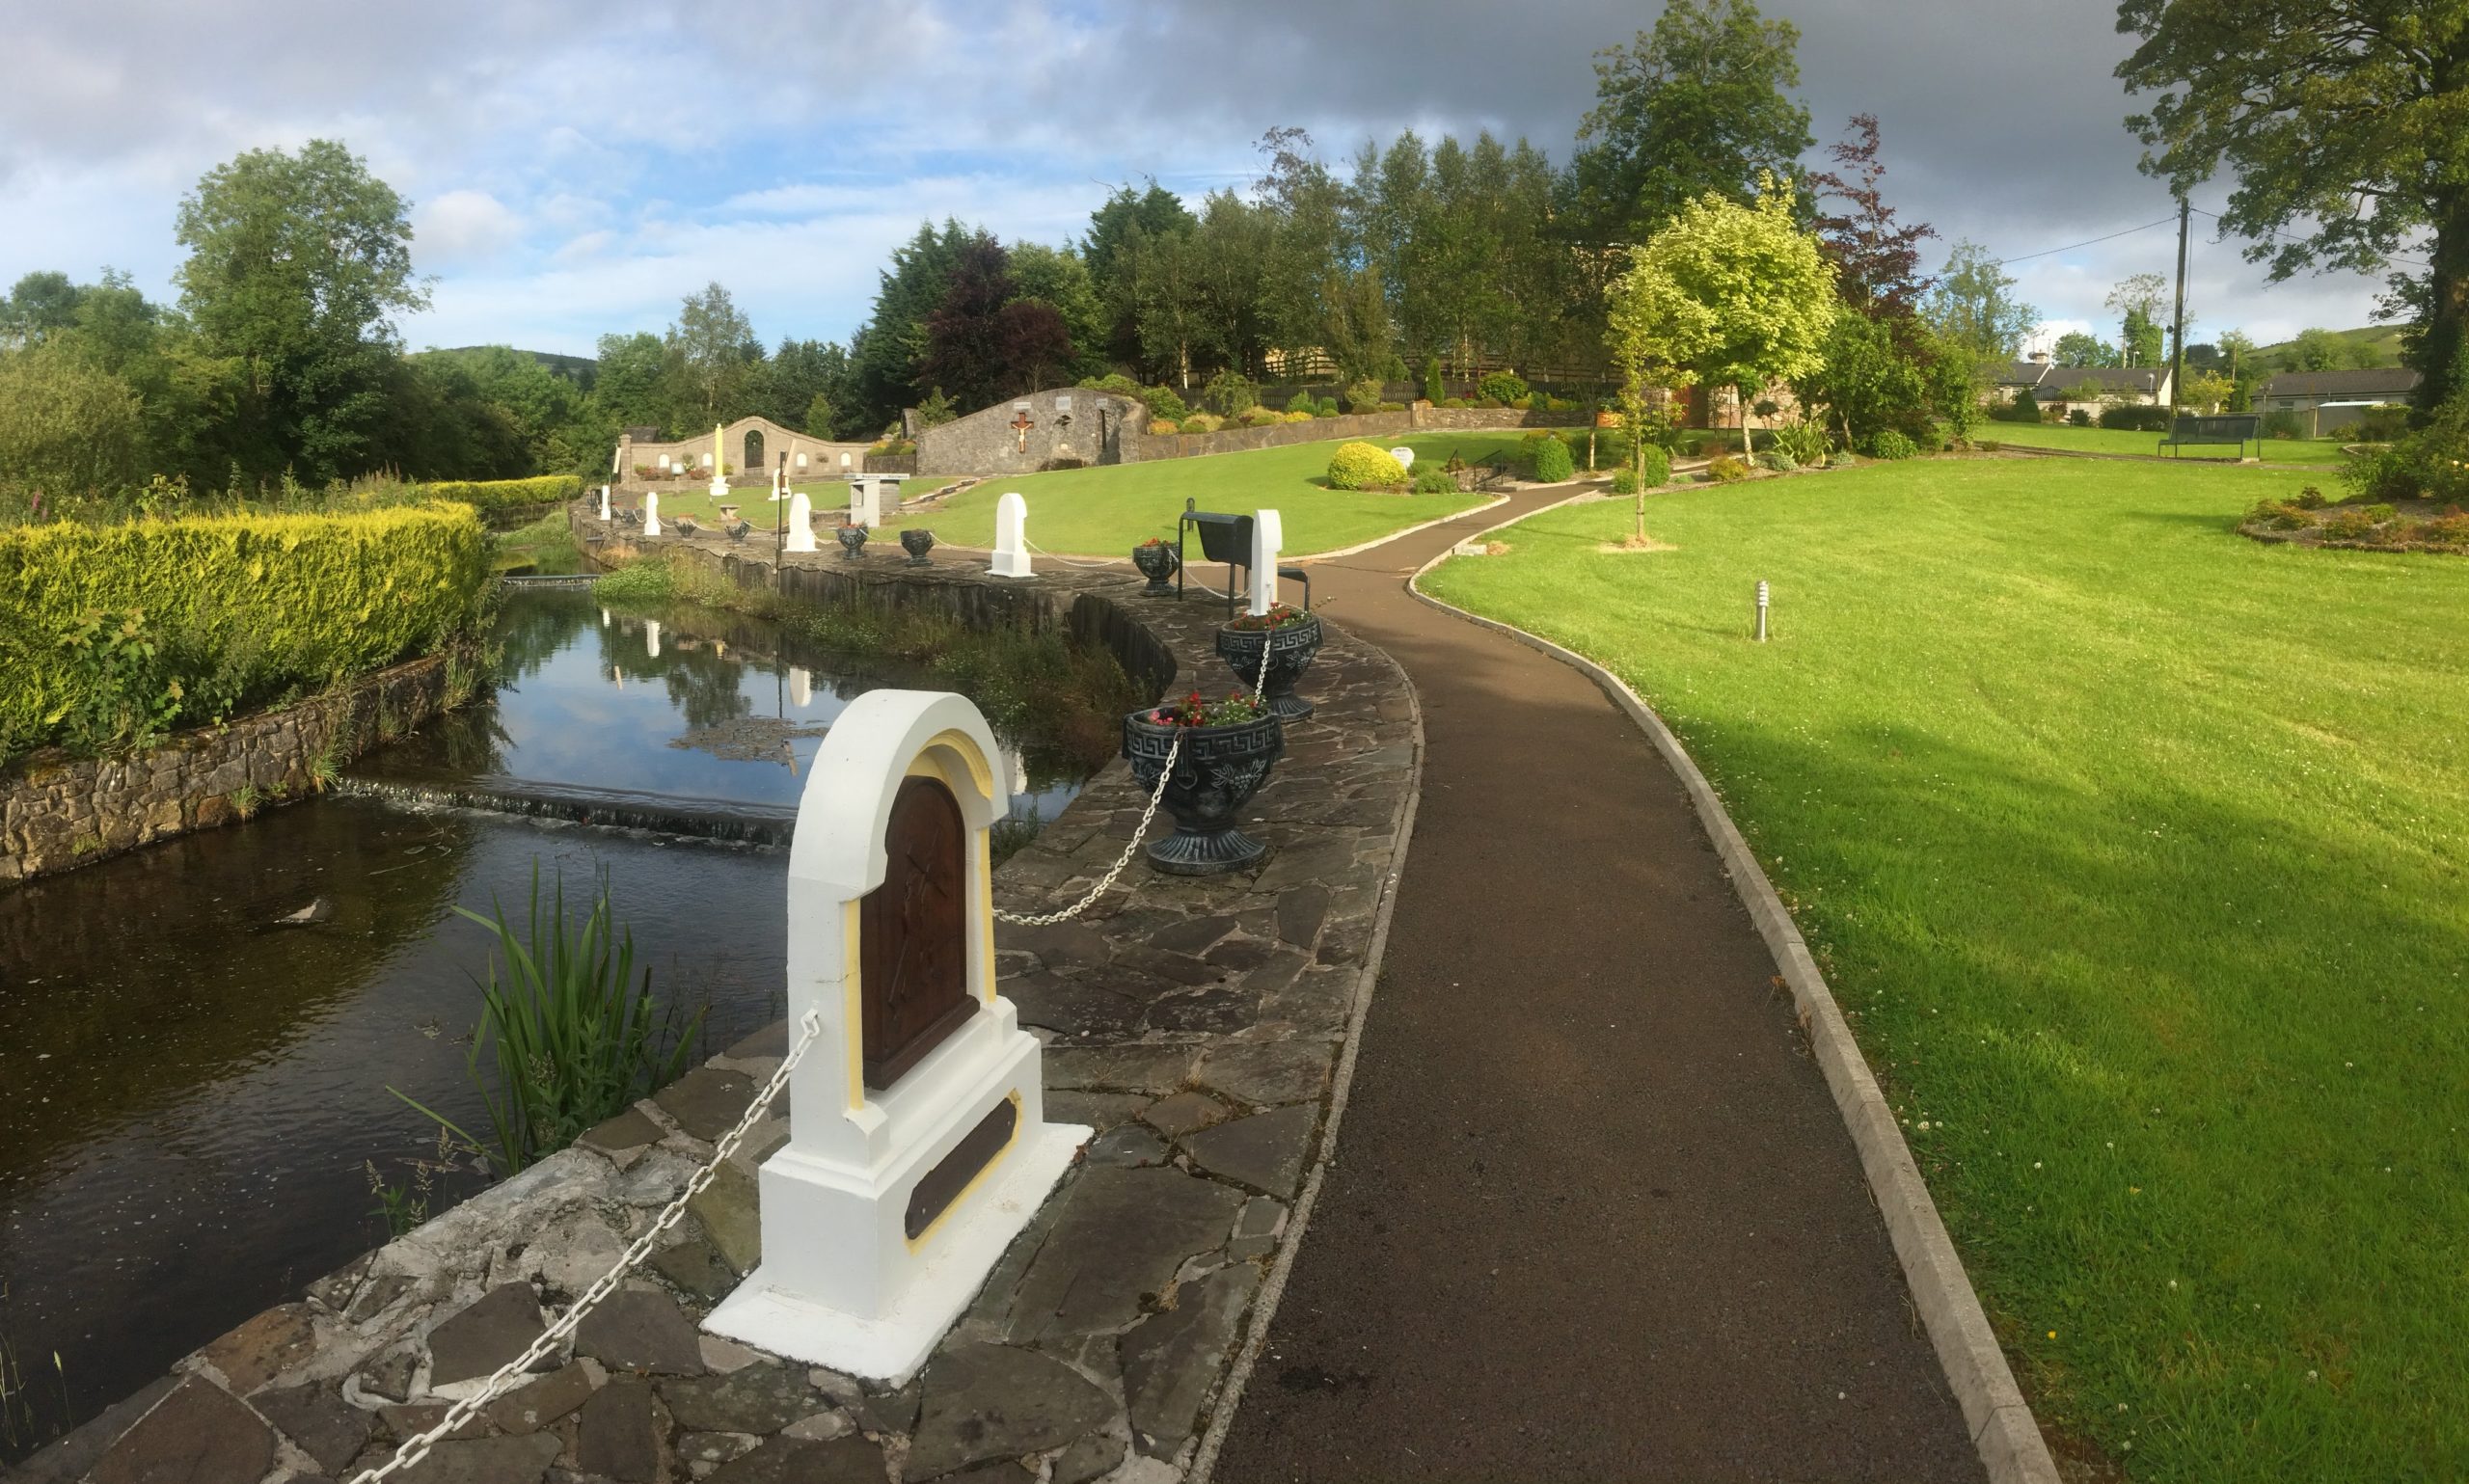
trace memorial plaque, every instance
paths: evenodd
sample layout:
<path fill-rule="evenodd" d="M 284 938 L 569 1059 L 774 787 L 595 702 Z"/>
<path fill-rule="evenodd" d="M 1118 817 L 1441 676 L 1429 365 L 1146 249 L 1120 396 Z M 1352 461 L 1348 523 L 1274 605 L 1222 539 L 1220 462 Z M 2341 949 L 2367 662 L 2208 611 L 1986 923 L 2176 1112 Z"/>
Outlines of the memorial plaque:
<path fill-rule="evenodd" d="M 963 821 L 957 800 L 939 780 L 914 776 L 903 779 L 891 809 L 885 836 L 886 870 L 882 884 L 863 898 L 860 911 L 862 1055 L 865 1083 L 872 1089 L 886 1089 L 968 1018 L 976 1008 L 967 991 L 965 928 L 965 846 Z"/>

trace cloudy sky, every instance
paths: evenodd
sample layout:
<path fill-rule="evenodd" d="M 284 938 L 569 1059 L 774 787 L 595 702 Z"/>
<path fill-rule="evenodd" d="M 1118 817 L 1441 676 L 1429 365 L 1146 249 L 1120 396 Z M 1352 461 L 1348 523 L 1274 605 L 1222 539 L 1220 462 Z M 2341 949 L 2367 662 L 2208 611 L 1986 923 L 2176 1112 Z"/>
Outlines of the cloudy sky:
<path fill-rule="evenodd" d="M 132 272 L 149 295 L 170 296 L 175 205 L 204 170 L 243 149 L 339 137 L 412 202 L 417 269 L 433 277 L 434 307 L 402 326 L 412 347 L 492 342 L 587 355 L 602 331 L 664 328 L 682 295 L 714 279 L 728 285 L 763 335 L 845 338 L 865 313 L 885 254 L 925 219 L 954 215 L 1014 240 L 1067 240 L 1114 183 L 1151 176 L 1191 198 L 1258 174 L 1252 141 L 1272 124 L 1305 125 L 1331 159 L 1397 130 L 1524 135 L 1562 161 L 1594 89 L 1589 54 L 1652 23 L 1650 4 L 1344 0 L 1284 8 L 1212 0 L 941 0 L 882 5 L 721 0 L 686 13 L 635 0 L 362 0 L 84 1 L 17 11 L 11 81 L 0 105 L 0 285 L 40 267 L 90 281 L 105 264 Z M 1862 109 L 1881 118 L 1890 199 L 1912 216 L 2017 258 L 2011 269 L 2054 334 L 2094 325 L 2114 337 L 2102 298 L 2127 273 L 2171 271 L 2175 232 L 2163 226 L 2069 252 L 2046 252 L 2170 217 L 2165 190 L 2138 174 L 2113 67 L 2128 47 L 2093 0 L 1773 0 L 1766 8 L 1802 27 L 1803 94 L 1822 147 Z M 2343 274 L 2270 285 L 2199 217 L 2188 281 L 2193 339 L 2238 325 L 2266 342 L 2307 326 L 2369 323 L 2377 284 Z"/>

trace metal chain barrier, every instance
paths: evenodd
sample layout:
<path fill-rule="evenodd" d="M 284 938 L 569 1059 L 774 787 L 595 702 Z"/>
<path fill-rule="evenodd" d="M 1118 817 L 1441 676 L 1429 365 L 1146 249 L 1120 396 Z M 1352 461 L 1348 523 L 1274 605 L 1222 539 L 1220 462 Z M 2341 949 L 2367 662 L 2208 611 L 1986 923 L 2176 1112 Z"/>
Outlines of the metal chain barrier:
<path fill-rule="evenodd" d="M 1052 553 L 1022 535 L 1023 545 L 1038 555 L 1072 567 L 1092 570 L 1121 565 L 1113 560 L 1082 560 Z"/>
<path fill-rule="evenodd" d="M 1154 788 L 1135 832 L 1118 859 L 1089 892 L 1072 905 L 1049 913 L 1028 915 L 995 909 L 992 914 L 997 920 L 1022 926 L 1048 926 L 1071 920 L 1093 904 L 1112 887 L 1142 844 L 1171 778 L 1187 728 L 1179 727 Z M 1262 697 L 1272 649 L 1264 632 L 1261 669 L 1254 685 L 1253 699 L 1257 705 Z"/>
<path fill-rule="evenodd" d="M 454 1404 L 436 1425 L 404 1441 L 391 1461 L 356 1475 L 351 1484 L 374 1484 L 400 1470 L 415 1467 L 427 1457 L 434 1444 L 469 1422 L 481 1409 L 510 1390 L 535 1363 L 551 1354 L 575 1329 L 583 1316 L 613 1292 L 626 1274 L 648 1256 L 653 1243 L 682 1218 L 690 1201 L 707 1187 L 786 1085 L 788 1077 L 821 1032 L 820 1012 L 810 1010 L 801 1024 L 800 1037 L 737 1124 L 717 1143 L 712 1159 L 700 1168 L 638 1240 L 522 1353 L 493 1373 L 477 1394 Z"/>

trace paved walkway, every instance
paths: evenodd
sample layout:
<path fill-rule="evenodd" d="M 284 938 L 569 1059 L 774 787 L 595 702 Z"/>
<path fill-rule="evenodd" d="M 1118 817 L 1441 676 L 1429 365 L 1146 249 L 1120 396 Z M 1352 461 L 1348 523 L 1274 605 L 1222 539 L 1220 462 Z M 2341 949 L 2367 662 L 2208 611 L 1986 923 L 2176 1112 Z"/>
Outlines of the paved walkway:
<path fill-rule="evenodd" d="M 1420 811 L 1337 1153 L 1282 1303 L 1214 1471 L 1217 1484 L 1373 1478 L 1978 1480 L 1983 1471 L 1915 1314 L 1845 1129 L 1794 1025 L 1789 998 L 1681 788 L 1648 742 L 1585 676 L 1526 647 L 1413 601 L 1404 575 L 1472 530 L 1566 495 L 1565 489 L 1522 493 L 1509 507 L 1314 567 L 1315 597 L 1333 620 L 1389 650 L 1418 686 L 1428 738 Z"/>

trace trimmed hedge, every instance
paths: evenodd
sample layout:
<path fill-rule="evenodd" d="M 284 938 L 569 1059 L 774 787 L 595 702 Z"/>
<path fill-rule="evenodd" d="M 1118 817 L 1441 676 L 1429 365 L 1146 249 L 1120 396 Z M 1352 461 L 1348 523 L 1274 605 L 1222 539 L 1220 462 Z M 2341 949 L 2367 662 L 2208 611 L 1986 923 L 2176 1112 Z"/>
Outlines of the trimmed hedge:
<path fill-rule="evenodd" d="M 340 515 L 203 517 L 98 526 L 58 523 L 0 529 L 0 599 L 10 610 L 0 628 L 0 758 L 57 742 L 87 752 L 140 741 L 176 727 L 205 724 L 431 650 L 475 626 L 490 579 L 487 540 L 472 508 L 434 502 Z"/>
<path fill-rule="evenodd" d="M 1533 449 L 1533 468 L 1534 479 L 1539 483 L 1556 484 L 1569 480 L 1574 475 L 1574 463 L 1569 445 L 1558 438 L 1546 438 L 1536 443 Z"/>
<path fill-rule="evenodd" d="M 1342 490 L 1356 490 L 1403 487 L 1408 481 L 1405 467 L 1385 449 L 1368 443 L 1349 442 L 1341 445 L 1332 455 L 1327 472 L 1330 488 Z"/>
<path fill-rule="evenodd" d="M 426 499 L 470 503 L 485 517 L 510 511 L 564 503 L 581 496 L 584 485 L 580 475 L 564 474 L 493 481 L 446 481 L 421 485 L 421 493 Z"/>

